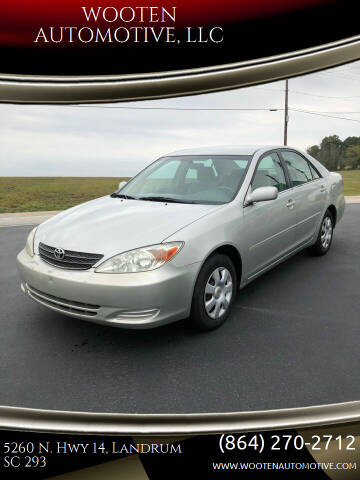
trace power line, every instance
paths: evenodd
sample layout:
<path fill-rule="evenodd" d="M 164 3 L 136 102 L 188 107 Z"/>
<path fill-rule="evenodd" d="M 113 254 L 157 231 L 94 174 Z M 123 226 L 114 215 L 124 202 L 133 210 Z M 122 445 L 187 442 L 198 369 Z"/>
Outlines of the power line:
<path fill-rule="evenodd" d="M 312 112 L 326 114 L 360 114 L 360 111 L 310 111 Z"/>
<path fill-rule="evenodd" d="M 113 109 L 136 110 L 160 110 L 183 111 L 275 111 L 284 110 L 281 108 L 239 108 L 235 107 L 223 108 L 213 107 L 215 108 L 207 107 L 147 107 L 125 106 L 114 106 L 92 105 L 67 105 L 67 107 L 78 108 L 92 108 Z"/>
<path fill-rule="evenodd" d="M 349 81 L 358 83 L 360 78 L 360 76 L 356 75 L 352 75 L 345 72 L 333 72 L 324 71 L 320 72 L 317 72 L 318 75 L 325 75 L 326 78 L 326 75 L 329 79 L 329 76 L 333 78 L 335 81 L 334 75 L 332 75 L 332 73 L 336 73 L 336 74 L 341 80 L 341 77 L 346 80 Z"/>
<path fill-rule="evenodd" d="M 359 77 L 359 72 L 352 71 L 346 70 L 337 70 L 339 71 L 332 70 L 328 71 L 323 71 L 318 73 L 325 74 L 334 74 L 345 77 L 345 78 L 358 79 Z"/>
<path fill-rule="evenodd" d="M 266 111 L 268 112 L 285 111 L 285 108 L 270 108 L 254 108 L 232 107 L 190 107 L 150 107 L 128 106 L 116 106 L 94 105 L 67 105 L 67 107 L 76 108 L 87 108 L 110 109 L 135 110 L 164 111 Z M 360 123 L 360 120 L 334 115 L 337 114 L 360 114 L 360 111 L 315 111 L 292 107 L 289 107 L 288 110 L 291 111 L 313 115 L 349 121 Z M 289 93 L 293 91 L 289 89 Z"/>
<path fill-rule="evenodd" d="M 319 116 L 343 120 L 350 121 L 358 123 L 360 123 L 360 120 L 344 117 L 340 117 L 338 116 L 325 114 L 317 112 L 299 109 L 293 108 L 289 108 L 289 110 L 302 113 Z"/>
<path fill-rule="evenodd" d="M 177 111 L 273 111 L 283 111 L 286 109 L 282 107 L 254 108 L 234 107 L 149 107 L 127 106 L 116 106 L 94 105 L 67 105 L 67 107 L 78 108 L 88 108 L 111 109 L 138 110 L 147 110 L 151 111 L 156 110 L 160 111 L 164 110 Z M 289 106 L 289 110 L 300 111 L 304 113 L 325 114 L 360 114 L 360 111 L 316 111 L 304 109 L 298 107 L 290 108 Z M 289 93 L 294 91 L 289 89 Z M 354 120 L 353 118 L 348 120 Z"/>
<path fill-rule="evenodd" d="M 306 92 L 293 90 L 291 89 L 288 91 L 292 93 L 299 94 L 314 97 L 324 98 L 335 99 L 347 99 L 360 98 L 360 95 L 350 96 L 332 96 L 317 94 L 313 94 Z"/>
<path fill-rule="evenodd" d="M 155 110 L 160 111 L 268 111 L 273 112 L 286 110 L 283 108 L 253 108 L 231 107 L 225 107 L 221 108 L 217 107 L 149 107 L 123 106 L 114 106 L 92 105 L 69 105 L 66 107 L 79 108 L 88 108 L 111 109 L 134 110 L 147 110 L 151 111 Z M 360 111 L 314 111 L 298 108 L 289 107 L 288 111 L 291 111 L 303 113 L 338 119 L 348 120 L 349 121 L 360 122 L 360 120 L 332 115 L 330 114 L 360 114 Z"/>
<path fill-rule="evenodd" d="M 317 94 L 301 91 L 289 89 L 289 93 L 299 94 L 312 97 L 326 98 L 333 99 L 347 99 L 360 98 L 360 95 L 348 96 L 331 96 L 327 95 Z M 280 89 L 261 87 L 257 87 L 255 88 L 271 91 L 276 91 L 283 92 L 286 90 L 284 89 Z M 256 87 L 251 87 L 254 88 Z"/>

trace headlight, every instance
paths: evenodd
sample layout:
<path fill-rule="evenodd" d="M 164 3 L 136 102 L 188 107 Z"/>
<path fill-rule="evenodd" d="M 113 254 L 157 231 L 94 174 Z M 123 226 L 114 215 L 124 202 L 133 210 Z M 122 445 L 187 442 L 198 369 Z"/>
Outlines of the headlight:
<path fill-rule="evenodd" d="M 25 249 L 28 255 L 32 257 L 34 256 L 34 240 L 36 231 L 38 227 L 35 227 L 30 233 L 28 236 L 25 247 Z"/>
<path fill-rule="evenodd" d="M 176 255 L 183 245 L 183 242 L 173 242 L 171 243 L 167 243 L 145 247 L 125 252 L 115 256 L 107 260 L 94 270 L 99 273 L 133 273 L 149 271 L 159 268 Z"/>

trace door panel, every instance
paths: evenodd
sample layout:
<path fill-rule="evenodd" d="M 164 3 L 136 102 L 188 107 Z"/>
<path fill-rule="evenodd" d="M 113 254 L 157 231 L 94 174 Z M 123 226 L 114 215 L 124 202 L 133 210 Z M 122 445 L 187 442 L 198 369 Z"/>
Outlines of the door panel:
<path fill-rule="evenodd" d="M 248 254 L 248 267 L 247 276 L 252 277 L 272 263 L 293 249 L 296 242 L 295 231 L 296 217 L 293 199 L 284 171 L 283 166 L 277 153 L 273 152 L 263 156 L 260 160 L 255 171 L 250 188 L 254 189 L 265 186 L 276 186 L 280 192 L 276 200 L 255 203 L 244 208 L 244 232 L 246 232 L 246 239 Z"/>
<path fill-rule="evenodd" d="M 322 191 L 321 185 L 323 185 L 320 180 L 314 181 L 293 189 L 293 198 L 296 203 L 295 207 L 297 224 L 296 229 L 296 238 L 298 244 L 304 243 L 314 236 L 319 226 L 319 224 L 325 203 L 326 195 L 326 190 Z"/>
<path fill-rule="evenodd" d="M 248 206 L 244 210 L 244 229 L 247 233 L 247 239 L 249 259 L 249 267 L 248 276 L 251 277 L 293 249 L 296 242 L 295 231 L 296 221 L 295 206 L 288 206 L 289 201 L 292 201 L 292 196 L 290 191 L 283 191 L 276 200 L 261 202 Z"/>
<path fill-rule="evenodd" d="M 280 151 L 288 172 L 293 188 L 292 193 L 295 204 L 297 226 L 296 229 L 296 239 L 298 245 L 305 243 L 314 235 L 318 228 L 325 203 L 327 194 L 325 184 L 322 178 L 319 178 L 315 169 L 311 169 L 309 162 L 301 155 L 293 151 Z"/>

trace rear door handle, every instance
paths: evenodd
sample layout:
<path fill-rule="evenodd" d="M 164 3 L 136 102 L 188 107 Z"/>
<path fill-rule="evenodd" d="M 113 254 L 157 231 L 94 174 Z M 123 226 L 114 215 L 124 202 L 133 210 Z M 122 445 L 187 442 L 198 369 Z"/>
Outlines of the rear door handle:
<path fill-rule="evenodd" d="M 323 185 L 321 185 L 320 188 L 320 192 L 322 192 L 322 193 L 326 191 L 326 187 Z"/>
<path fill-rule="evenodd" d="M 286 204 L 287 207 L 290 208 L 294 207 L 295 203 L 296 202 L 291 199 L 290 198 Z"/>

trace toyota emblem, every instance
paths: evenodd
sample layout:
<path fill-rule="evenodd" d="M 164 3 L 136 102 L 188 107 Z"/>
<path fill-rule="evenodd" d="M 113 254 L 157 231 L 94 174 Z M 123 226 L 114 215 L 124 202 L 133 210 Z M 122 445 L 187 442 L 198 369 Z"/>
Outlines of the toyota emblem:
<path fill-rule="evenodd" d="M 55 248 L 54 252 L 53 253 L 55 258 L 59 260 L 63 259 L 65 255 L 65 253 L 64 249 L 60 248 Z"/>

